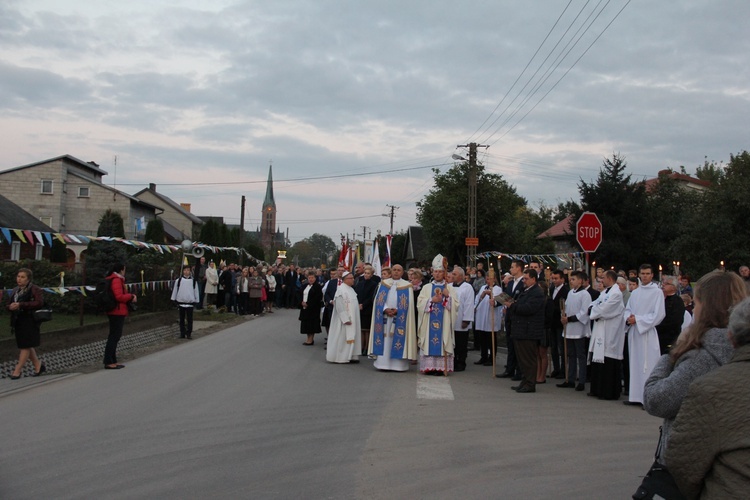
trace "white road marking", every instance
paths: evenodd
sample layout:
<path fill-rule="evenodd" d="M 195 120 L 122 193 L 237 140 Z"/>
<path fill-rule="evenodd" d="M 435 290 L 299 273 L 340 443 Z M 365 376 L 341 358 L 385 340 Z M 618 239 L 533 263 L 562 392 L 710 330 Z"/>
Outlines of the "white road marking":
<path fill-rule="evenodd" d="M 449 377 L 439 376 L 428 376 L 420 374 L 417 378 L 417 386 L 416 390 L 418 399 L 441 400 L 454 400 L 454 395 L 450 385 Z"/>

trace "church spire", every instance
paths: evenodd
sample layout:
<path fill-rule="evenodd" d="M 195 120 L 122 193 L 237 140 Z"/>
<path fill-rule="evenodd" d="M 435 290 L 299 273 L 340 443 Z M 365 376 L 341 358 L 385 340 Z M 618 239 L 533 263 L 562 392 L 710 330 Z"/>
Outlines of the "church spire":
<path fill-rule="evenodd" d="M 273 192 L 272 166 L 273 165 L 269 165 L 269 170 L 267 184 L 267 188 L 265 198 L 263 204 L 264 208 L 269 206 L 276 207 Z"/>

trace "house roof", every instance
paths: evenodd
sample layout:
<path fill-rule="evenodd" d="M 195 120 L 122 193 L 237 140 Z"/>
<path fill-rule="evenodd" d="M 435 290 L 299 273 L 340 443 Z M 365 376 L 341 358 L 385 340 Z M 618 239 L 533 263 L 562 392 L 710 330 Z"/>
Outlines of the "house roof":
<path fill-rule="evenodd" d="M 133 195 L 136 198 L 143 193 L 148 192 L 156 197 L 161 201 L 196 224 L 202 225 L 205 222 L 200 218 L 185 209 L 179 204 L 174 201 L 170 198 L 156 191 L 156 189 L 149 187 L 150 188 L 145 188 Z"/>
<path fill-rule="evenodd" d="M 118 190 L 112 187 L 99 182 L 93 180 L 76 172 L 70 171 L 68 174 L 88 182 L 95 186 L 100 187 L 122 196 L 128 199 L 132 202 L 146 207 L 155 211 L 159 210 L 163 211 L 163 208 L 146 202 L 124 192 Z"/>
<path fill-rule="evenodd" d="M 684 174 L 665 169 L 658 172 L 657 177 L 643 181 L 647 191 L 651 191 L 656 185 L 662 175 L 666 176 L 668 178 L 687 185 L 692 185 L 699 188 L 707 188 L 711 186 L 711 182 L 709 181 L 703 180 Z"/>
<path fill-rule="evenodd" d="M 15 171 L 61 160 L 66 160 L 77 164 L 81 167 L 89 170 L 103 176 L 109 173 L 103 170 L 94 162 L 85 162 L 68 154 L 60 156 L 12 168 L 5 170 L 0 173 L 5 173 Z"/>
<path fill-rule="evenodd" d="M 571 229 L 575 224 L 574 215 L 570 215 L 561 221 L 555 224 L 537 236 L 537 239 L 566 237 L 574 235 Z"/>
<path fill-rule="evenodd" d="M 0 194 L 0 227 L 37 231 L 54 232 L 54 230 L 42 222 L 36 217 Z"/>

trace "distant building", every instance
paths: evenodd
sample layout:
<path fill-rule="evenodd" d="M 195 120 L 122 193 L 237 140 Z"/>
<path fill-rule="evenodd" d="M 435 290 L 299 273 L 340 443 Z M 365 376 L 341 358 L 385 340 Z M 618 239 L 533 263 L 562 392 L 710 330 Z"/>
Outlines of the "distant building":
<path fill-rule="evenodd" d="M 279 249 L 284 249 L 289 246 L 286 235 L 277 227 L 276 218 L 277 210 L 274 195 L 273 187 L 272 166 L 269 166 L 266 194 L 262 206 L 260 224 L 255 231 L 249 231 L 248 235 L 253 239 L 257 240 L 272 261 L 276 256 L 269 253 Z"/>
<path fill-rule="evenodd" d="M 11 233 L 11 241 L 7 241 L 7 235 L 0 234 L 0 260 L 7 260 L 16 261 L 24 259 L 31 259 L 40 260 L 49 258 L 51 247 L 48 242 L 43 244 L 38 241 L 36 234 L 29 240 L 28 234 L 24 235 L 28 243 L 24 243 Z M 43 223 L 39 219 L 5 197 L 0 194 L 0 228 L 13 229 L 18 229 L 35 232 L 46 233 L 54 232 L 52 228 Z"/>
<path fill-rule="evenodd" d="M 158 206 L 162 211 L 159 215 L 159 219 L 162 220 L 166 237 L 170 243 L 178 243 L 184 240 L 195 240 L 198 236 L 204 220 L 191 213 L 191 204 L 187 203 L 178 203 L 161 193 L 157 192 L 157 185 L 151 182 L 147 188 L 135 193 L 134 197 L 138 199 Z"/>

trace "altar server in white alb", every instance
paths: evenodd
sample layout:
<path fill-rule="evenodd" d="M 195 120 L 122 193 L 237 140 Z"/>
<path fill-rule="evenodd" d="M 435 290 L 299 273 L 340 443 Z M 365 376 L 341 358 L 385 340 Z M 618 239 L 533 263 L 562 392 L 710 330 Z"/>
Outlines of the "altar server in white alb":
<path fill-rule="evenodd" d="M 342 278 L 342 284 L 337 287 L 334 299 L 334 306 L 330 322 L 326 355 L 327 361 L 335 363 L 358 363 L 361 350 L 361 331 L 359 306 L 356 293 L 353 288 L 354 276 L 349 272 L 345 272 Z"/>
<path fill-rule="evenodd" d="M 465 272 L 461 267 L 455 266 L 452 272 L 453 281 L 452 286 L 457 295 L 457 299 L 459 303 L 459 308 L 455 318 L 454 325 L 455 344 L 454 353 L 454 371 L 464 371 L 466 367 L 466 362 L 468 354 L 468 338 L 472 323 L 474 319 L 474 289 L 471 284 L 465 281 Z M 500 324 L 499 320 L 500 314 L 496 320 L 496 325 Z"/>
<path fill-rule="evenodd" d="M 621 289 L 616 285 L 618 276 L 614 270 L 607 270 L 603 276 L 603 283 L 605 288 L 597 299 L 593 302 L 589 316 L 592 326 L 592 330 L 590 346 L 591 366 L 590 372 L 591 386 L 590 394 L 600 399 L 611 400 L 616 400 L 620 398 L 621 390 L 621 361 L 623 357 L 624 341 L 625 336 L 623 317 L 624 306 Z"/>
<path fill-rule="evenodd" d="M 397 264 L 391 267 L 391 277 L 382 280 L 376 292 L 370 330 L 371 334 L 368 349 L 369 356 L 375 357 L 374 366 L 377 370 L 392 371 L 409 371 L 410 360 L 417 360 L 417 341 L 413 289 L 411 283 L 403 279 L 403 267 Z"/>
<path fill-rule="evenodd" d="M 493 332 L 500 330 L 501 321 L 505 321 L 502 313 L 503 309 L 499 303 L 494 299 L 502 293 L 502 288 L 496 284 L 494 270 L 490 269 L 486 276 L 486 284 L 480 287 L 478 292 L 474 298 L 475 335 L 479 338 L 480 350 L 480 359 L 474 364 L 488 366 L 492 366 L 495 355 L 493 351 L 492 338 Z"/>
<path fill-rule="evenodd" d="M 650 265 L 644 264 L 639 267 L 639 286 L 633 291 L 623 314 L 624 319 L 627 326 L 630 374 L 629 399 L 625 404 L 643 404 L 644 385 L 661 354 L 656 326 L 664 319 L 665 315 L 664 295 L 659 287 L 653 281 L 653 271 Z"/>
<path fill-rule="evenodd" d="M 454 371 L 454 322 L 459 306 L 457 295 L 445 280 L 447 261 L 439 254 L 433 259 L 432 266 L 433 281 L 423 286 L 417 301 L 417 309 L 419 313 L 418 339 L 419 351 L 419 368 L 422 373 L 436 375 Z"/>
<path fill-rule="evenodd" d="M 570 285 L 570 290 L 565 301 L 564 314 L 561 319 L 564 329 L 563 333 L 567 355 L 566 361 L 567 365 L 566 381 L 556 385 L 560 388 L 575 388 L 579 391 L 584 390 L 587 376 L 587 361 L 586 340 L 590 335 L 588 311 L 591 304 L 591 296 L 583 285 L 587 274 L 581 271 L 573 271 L 569 277 Z"/>

